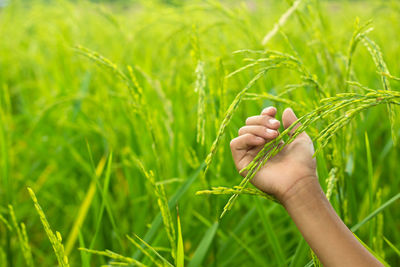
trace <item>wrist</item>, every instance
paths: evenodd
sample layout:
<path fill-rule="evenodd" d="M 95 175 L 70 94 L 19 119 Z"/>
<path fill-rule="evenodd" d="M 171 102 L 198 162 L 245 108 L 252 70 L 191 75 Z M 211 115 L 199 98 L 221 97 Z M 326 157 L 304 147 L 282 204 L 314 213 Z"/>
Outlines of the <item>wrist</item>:
<path fill-rule="evenodd" d="M 309 175 L 299 179 L 282 194 L 279 200 L 283 206 L 287 209 L 290 207 L 299 207 L 310 204 L 321 199 L 326 197 L 325 196 L 319 183 L 317 175 Z"/>

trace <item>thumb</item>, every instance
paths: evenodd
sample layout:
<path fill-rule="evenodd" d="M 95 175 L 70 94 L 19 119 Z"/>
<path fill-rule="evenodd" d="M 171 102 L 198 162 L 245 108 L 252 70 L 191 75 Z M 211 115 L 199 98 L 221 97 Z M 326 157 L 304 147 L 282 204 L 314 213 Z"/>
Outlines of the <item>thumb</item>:
<path fill-rule="evenodd" d="M 286 108 L 283 113 L 282 116 L 282 122 L 285 129 L 286 129 L 290 126 L 298 119 L 295 114 L 293 110 L 290 108 Z M 292 135 L 297 128 L 302 124 L 298 123 L 292 130 L 291 128 L 290 135 Z"/>

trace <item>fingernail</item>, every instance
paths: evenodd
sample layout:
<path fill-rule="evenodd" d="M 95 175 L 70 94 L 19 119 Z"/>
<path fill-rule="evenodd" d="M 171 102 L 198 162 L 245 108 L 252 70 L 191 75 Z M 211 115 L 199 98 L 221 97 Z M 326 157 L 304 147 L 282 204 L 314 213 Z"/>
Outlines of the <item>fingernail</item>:
<path fill-rule="evenodd" d="M 272 124 L 276 124 L 280 122 L 279 121 L 275 119 L 271 119 L 268 121 Z"/>
<path fill-rule="evenodd" d="M 267 127 L 266 132 L 270 134 L 275 134 L 276 132 L 276 131 L 268 128 Z"/>
<path fill-rule="evenodd" d="M 274 108 L 273 106 L 269 106 L 271 107 L 264 108 L 262 112 L 263 113 L 268 113 L 271 109 L 275 109 Z"/>

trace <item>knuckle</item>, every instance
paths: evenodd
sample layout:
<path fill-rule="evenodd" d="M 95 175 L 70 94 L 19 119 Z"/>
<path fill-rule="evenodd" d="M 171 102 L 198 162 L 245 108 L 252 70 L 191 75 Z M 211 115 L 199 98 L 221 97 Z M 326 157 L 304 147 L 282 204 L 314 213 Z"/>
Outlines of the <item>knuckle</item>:
<path fill-rule="evenodd" d="M 247 139 L 253 135 L 249 133 L 244 133 L 246 134 L 243 134 L 244 139 Z"/>
<path fill-rule="evenodd" d="M 268 126 L 270 118 L 268 117 L 270 116 L 263 116 L 262 120 L 261 121 L 262 125 L 264 126 Z"/>
<path fill-rule="evenodd" d="M 236 139 L 232 139 L 230 142 L 230 147 L 233 148 L 236 146 L 236 140 L 238 139 L 234 138 Z"/>
<path fill-rule="evenodd" d="M 262 135 L 267 132 L 267 127 L 263 126 L 259 126 L 258 129 L 259 133 Z"/>

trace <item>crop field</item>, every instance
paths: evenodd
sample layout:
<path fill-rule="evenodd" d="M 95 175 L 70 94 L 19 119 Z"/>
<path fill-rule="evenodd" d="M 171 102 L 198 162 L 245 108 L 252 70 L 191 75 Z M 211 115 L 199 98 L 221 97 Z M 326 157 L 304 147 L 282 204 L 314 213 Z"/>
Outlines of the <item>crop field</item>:
<path fill-rule="evenodd" d="M 248 166 L 249 173 L 244 179 L 235 168 L 229 146 L 247 117 L 257 115 L 267 106 L 276 106 L 279 119 L 284 108 L 291 107 L 298 115 L 302 124 L 295 132 L 307 131 L 314 141 L 320 184 L 339 216 L 369 250 L 386 266 L 400 266 L 400 46 L 400 1 L 237 0 L 213 1 L 146 0 L 140 1 L 34 1 L 10 0 L 0 2 L 0 266 L 190 266 L 321 266 L 282 205 L 247 182 L 258 168 L 255 161 Z M 293 138 L 282 128 L 279 136 L 260 152 L 259 159 L 266 161 L 280 150 L 276 144 L 281 140 L 290 143 Z"/>

